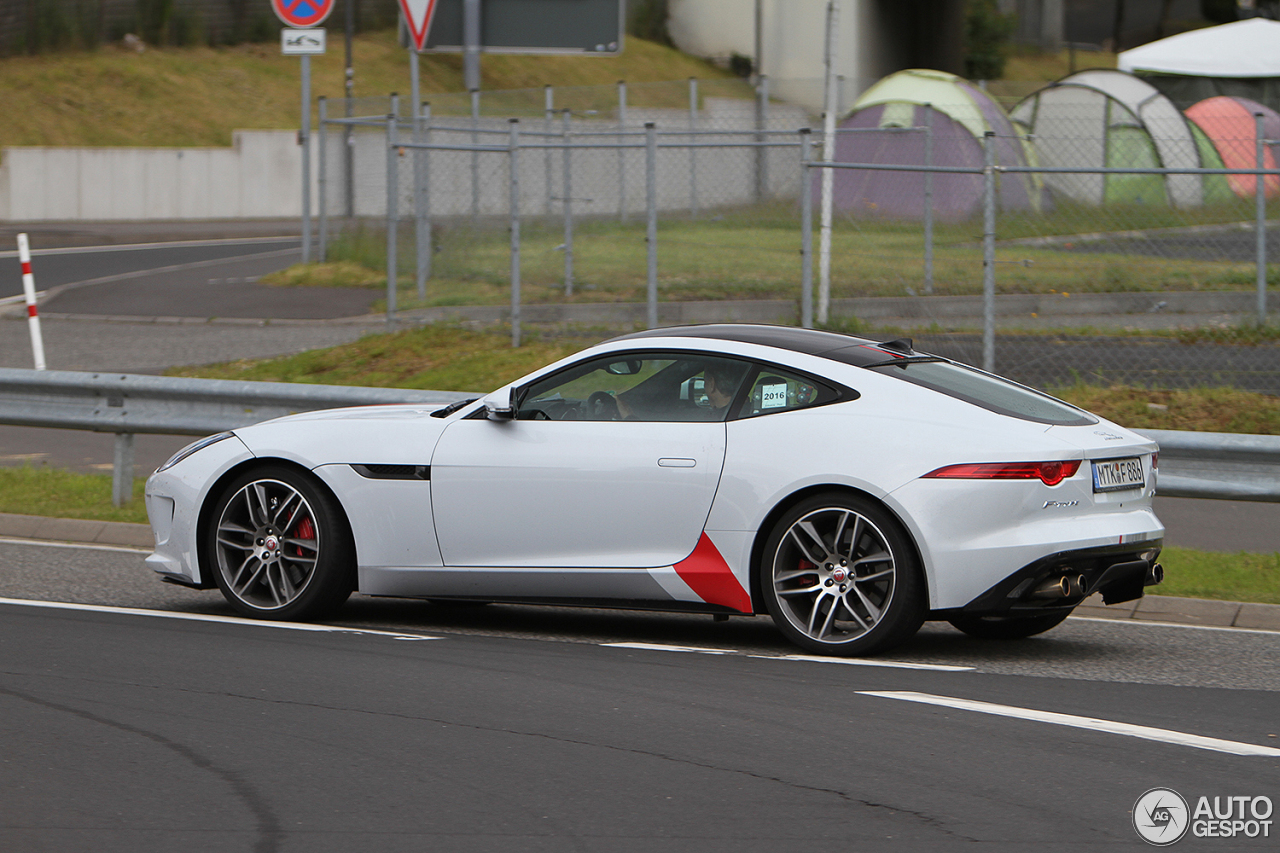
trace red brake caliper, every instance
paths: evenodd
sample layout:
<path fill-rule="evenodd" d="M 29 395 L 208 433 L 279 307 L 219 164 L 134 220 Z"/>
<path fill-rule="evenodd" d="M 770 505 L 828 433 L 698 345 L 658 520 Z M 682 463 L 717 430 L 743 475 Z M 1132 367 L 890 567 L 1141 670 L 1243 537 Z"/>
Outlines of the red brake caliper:
<path fill-rule="evenodd" d="M 305 517 L 298 525 L 296 529 L 294 538 L 300 539 L 311 540 L 315 540 L 315 529 L 311 520 L 309 517 Z M 304 551 L 300 545 L 295 545 L 296 556 L 304 556 Z"/>

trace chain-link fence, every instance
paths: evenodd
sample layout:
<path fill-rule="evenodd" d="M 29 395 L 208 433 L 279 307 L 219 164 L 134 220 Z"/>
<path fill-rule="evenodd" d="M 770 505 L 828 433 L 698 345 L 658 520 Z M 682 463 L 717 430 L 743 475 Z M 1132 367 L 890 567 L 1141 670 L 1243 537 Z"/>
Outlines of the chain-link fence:
<path fill-rule="evenodd" d="M 321 122 L 321 251 L 388 267 L 388 309 L 426 306 L 494 306 L 518 333 L 522 305 L 584 306 L 561 317 L 624 318 L 655 324 L 662 318 L 761 318 L 853 329 L 911 330 L 919 345 L 1044 386 L 1078 380 L 1168 385 L 1228 384 L 1280 394 L 1280 362 L 1274 336 L 1255 329 L 1267 310 L 1269 259 L 1280 249 L 1266 220 L 1266 201 L 1280 191 L 1273 141 L 1251 128 L 1223 138 L 1112 123 L 1101 134 L 1068 128 L 1056 133 L 986 135 L 970 122 L 892 115 L 870 128 L 845 121 L 832 139 L 830 169 L 815 117 L 738 81 L 686 81 L 681 83 L 545 89 L 432 98 L 417 114 L 406 101 L 328 102 Z"/>

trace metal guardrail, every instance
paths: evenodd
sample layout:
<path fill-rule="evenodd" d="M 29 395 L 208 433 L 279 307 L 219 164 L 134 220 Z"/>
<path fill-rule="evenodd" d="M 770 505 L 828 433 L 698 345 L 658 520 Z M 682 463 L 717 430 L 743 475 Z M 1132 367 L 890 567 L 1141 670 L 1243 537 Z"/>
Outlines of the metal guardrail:
<path fill-rule="evenodd" d="M 456 392 L 200 379 L 122 374 L 0 368 L 0 424 L 87 430 L 116 433 L 112 499 L 121 505 L 132 495 L 133 435 L 139 433 L 205 435 L 297 412 L 349 406 L 407 403 L 442 405 L 473 395 Z M 1280 436 L 1157 430 L 1136 431 L 1160 443 L 1159 495 L 1178 497 L 1280 502 Z"/>
<path fill-rule="evenodd" d="M 471 396 L 459 392 L 200 379 L 125 374 L 0 368 L 0 424 L 111 432 L 116 434 L 113 471 L 113 501 L 120 506 L 132 497 L 133 435 L 140 433 L 200 436 L 248 425 L 292 413 L 339 407 L 401 403 L 441 405 Z"/>

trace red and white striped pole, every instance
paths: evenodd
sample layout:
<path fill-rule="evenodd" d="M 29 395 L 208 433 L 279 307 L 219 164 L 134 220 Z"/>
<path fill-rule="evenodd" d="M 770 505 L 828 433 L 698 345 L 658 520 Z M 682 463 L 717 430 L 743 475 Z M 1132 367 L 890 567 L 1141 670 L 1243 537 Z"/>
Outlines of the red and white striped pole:
<path fill-rule="evenodd" d="M 31 267 L 28 237 L 27 233 L 19 233 L 17 236 L 25 297 L 28 310 L 28 320 L 35 366 L 36 370 L 45 370 L 46 366 L 43 343 L 37 308 L 33 274 Z"/>

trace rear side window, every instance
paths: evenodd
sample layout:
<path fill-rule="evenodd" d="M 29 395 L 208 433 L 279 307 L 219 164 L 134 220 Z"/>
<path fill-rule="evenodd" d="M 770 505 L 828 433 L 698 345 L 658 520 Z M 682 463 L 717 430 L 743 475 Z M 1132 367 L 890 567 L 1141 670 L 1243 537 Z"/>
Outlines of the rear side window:
<path fill-rule="evenodd" d="M 939 361 L 910 362 L 905 359 L 903 363 L 882 365 L 869 368 L 973 404 L 996 413 L 1035 422 L 1053 425 L 1085 425 L 1097 423 L 1097 419 L 1085 412 L 1055 398 L 1003 379 L 957 364 Z"/>

